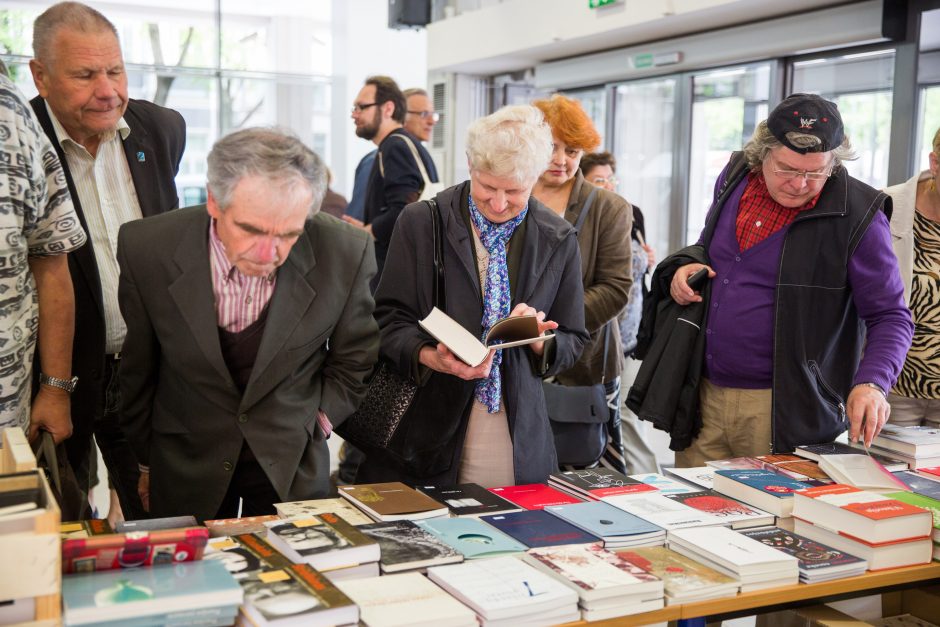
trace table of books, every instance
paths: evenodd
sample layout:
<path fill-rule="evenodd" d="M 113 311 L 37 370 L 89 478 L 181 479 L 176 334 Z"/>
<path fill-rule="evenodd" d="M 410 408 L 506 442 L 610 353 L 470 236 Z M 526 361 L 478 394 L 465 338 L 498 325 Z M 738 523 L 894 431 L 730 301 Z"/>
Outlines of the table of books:
<path fill-rule="evenodd" d="M 735 596 L 668 606 L 660 610 L 588 623 L 583 621 L 572 625 L 590 625 L 599 627 L 643 625 L 675 620 L 685 620 L 733 618 L 737 615 L 759 613 L 815 602 L 881 593 L 895 587 L 923 586 L 940 583 L 940 562 L 935 561 L 928 564 L 875 572 L 868 572 L 860 576 L 812 584 L 798 584 L 744 593 Z"/>

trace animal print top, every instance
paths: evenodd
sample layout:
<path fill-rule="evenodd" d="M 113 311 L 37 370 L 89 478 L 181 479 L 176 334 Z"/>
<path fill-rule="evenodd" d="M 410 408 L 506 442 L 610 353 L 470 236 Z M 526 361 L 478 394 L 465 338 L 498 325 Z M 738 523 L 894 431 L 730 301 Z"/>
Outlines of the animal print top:
<path fill-rule="evenodd" d="M 913 231 L 914 237 L 914 263 L 910 303 L 915 329 L 912 344 L 894 392 L 911 398 L 940 399 L 940 224 L 923 216 L 915 211 Z"/>

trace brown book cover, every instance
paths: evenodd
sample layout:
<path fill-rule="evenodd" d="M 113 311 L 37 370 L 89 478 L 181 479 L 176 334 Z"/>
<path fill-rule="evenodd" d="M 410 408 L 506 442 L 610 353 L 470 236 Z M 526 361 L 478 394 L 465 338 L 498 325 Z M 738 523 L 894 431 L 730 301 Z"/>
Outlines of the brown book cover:
<path fill-rule="evenodd" d="M 663 580 L 666 595 L 670 597 L 669 601 L 674 603 L 673 598 L 680 599 L 689 596 L 694 597 L 700 595 L 706 599 L 710 590 L 714 591 L 716 596 L 732 596 L 737 593 L 739 582 L 728 576 L 665 547 L 637 547 L 614 551 L 618 556 Z"/>
<path fill-rule="evenodd" d="M 243 534 L 258 533 L 264 534 L 267 530 L 264 524 L 266 522 L 278 520 L 278 515 L 269 515 L 224 519 L 206 520 L 204 524 L 209 530 L 209 535 L 214 538 L 219 537 L 234 536 Z"/>
<path fill-rule="evenodd" d="M 424 494 L 400 482 L 389 482 L 338 487 L 339 494 L 375 519 L 380 521 L 422 519 L 448 515 L 447 507 Z"/>

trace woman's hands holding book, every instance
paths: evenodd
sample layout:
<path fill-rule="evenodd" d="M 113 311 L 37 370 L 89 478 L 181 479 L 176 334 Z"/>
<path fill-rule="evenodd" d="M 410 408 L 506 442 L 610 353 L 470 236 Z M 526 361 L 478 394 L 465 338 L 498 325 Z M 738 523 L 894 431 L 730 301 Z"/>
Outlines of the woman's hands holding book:
<path fill-rule="evenodd" d="M 435 371 L 456 376 L 465 380 L 476 380 L 488 377 L 496 350 L 491 349 L 487 357 L 480 365 L 473 367 L 468 365 L 457 357 L 442 343 L 438 343 L 436 347 L 428 346 L 422 347 L 419 353 L 419 360 L 421 364 Z"/>
<path fill-rule="evenodd" d="M 519 303 L 513 309 L 508 317 L 531 316 L 535 315 L 538 322 L 539 334 L 544 335 L 547 331 L 552 331 L 558 328 L 558 323 L 551 321 L 545 320 L 546 314 L 542 311 L 538 311 L 524 303 Z M 528 345 L 534 354 L 540 356 L 543 354 L 545 341 L 538 341 Z"/>

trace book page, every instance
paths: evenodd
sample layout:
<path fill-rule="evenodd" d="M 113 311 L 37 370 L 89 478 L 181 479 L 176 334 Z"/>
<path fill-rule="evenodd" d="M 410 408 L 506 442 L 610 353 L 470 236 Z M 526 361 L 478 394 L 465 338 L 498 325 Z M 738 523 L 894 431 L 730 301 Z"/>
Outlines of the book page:
<path fill-rule="evenodd" d="M 470 366 L 476 366 L 482 363 L 487 357 L 489 350 L 477 338 L 444 312 L 434 307 L 425 319 L 419 321 L 420 326 L 438 341 L 444 344 L 459 358 Z"/>

